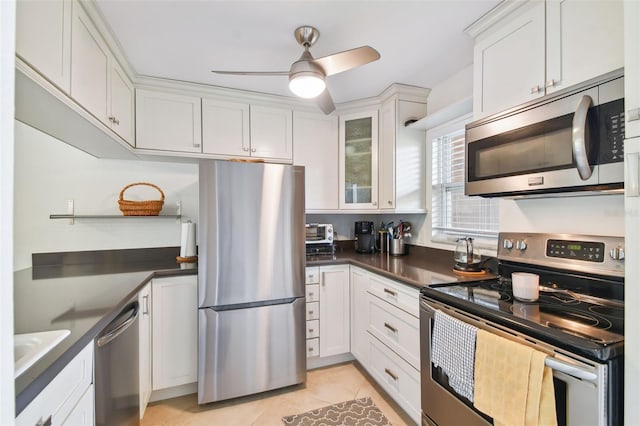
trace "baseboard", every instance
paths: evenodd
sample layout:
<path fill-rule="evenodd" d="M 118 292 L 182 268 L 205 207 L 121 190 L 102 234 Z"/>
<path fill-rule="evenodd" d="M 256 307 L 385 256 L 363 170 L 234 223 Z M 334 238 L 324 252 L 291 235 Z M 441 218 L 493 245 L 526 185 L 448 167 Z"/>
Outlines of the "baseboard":
<path fill-rule="evenodd" d="M 307 370 L 311 370 L 345 362 L 352 361 L 355 359 L 351 353 L 346 353 L 325 357 L 315 357 L 307 358 Z"/>
<path fill-rule="evenodd" d="M 149 402 L 153 402 L 168 399 L 191 394 L 197 393 L 197 382 L 187 384 L 153 391 L 150 398 Z"/>

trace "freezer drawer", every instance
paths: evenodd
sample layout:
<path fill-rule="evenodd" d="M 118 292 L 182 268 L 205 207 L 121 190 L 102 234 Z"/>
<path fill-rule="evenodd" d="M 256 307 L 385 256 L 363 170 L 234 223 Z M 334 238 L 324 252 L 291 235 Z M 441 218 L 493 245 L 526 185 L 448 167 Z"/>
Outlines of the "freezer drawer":
<path fill-rule="evenodd" d="M 199 359 L 198 402 L 202 404 L 261 392 L 304 382 L 306 378 L 306 339 L 305 302 L 304 298 L 299 298 L 290 303 L 231 310 L 217 311 L 210 308 L 199 309 Z"/>

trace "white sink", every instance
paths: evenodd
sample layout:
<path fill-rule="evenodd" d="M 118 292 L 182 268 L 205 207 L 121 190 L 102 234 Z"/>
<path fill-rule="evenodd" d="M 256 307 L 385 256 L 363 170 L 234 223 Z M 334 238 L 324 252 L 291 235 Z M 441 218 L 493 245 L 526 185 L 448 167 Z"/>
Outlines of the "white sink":
<path fill-rule="evenodd" d="M 68 329 L 14 335 L 14 377 L 17 377 L 37 361 L 45 355 L 58 344 L 71 334 Z"/>

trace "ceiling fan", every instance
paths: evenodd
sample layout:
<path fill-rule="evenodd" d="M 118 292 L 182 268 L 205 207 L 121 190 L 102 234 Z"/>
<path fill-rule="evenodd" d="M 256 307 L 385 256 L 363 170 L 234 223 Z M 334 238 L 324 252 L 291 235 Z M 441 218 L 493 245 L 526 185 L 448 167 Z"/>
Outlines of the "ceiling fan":
<path fill-rule="evenodd" d="M 328 114 L 335 110 L 335 106 L 326 86 L 325 80 L 327 76 L 339 73 L 361 66 L 379 59 L 381 54 L 370 46 L 363 46 L 315 59 L 308 50 L 319 38 L 319 32 L 316 28 L 309 26 L 300 26 L 293 32 L 298 43 L 303 47 L 304 51 L 298 60 L 292 64 L 289 71 L 267 71 L 263 72 L 257 71 L 234 71 L 212 70 L 213 73 L 231 75 L 278 76 L 289 76 L 289 89 L 296 95 L 303 98 L 315 98 L 318 105 L 324 113 Z"/>

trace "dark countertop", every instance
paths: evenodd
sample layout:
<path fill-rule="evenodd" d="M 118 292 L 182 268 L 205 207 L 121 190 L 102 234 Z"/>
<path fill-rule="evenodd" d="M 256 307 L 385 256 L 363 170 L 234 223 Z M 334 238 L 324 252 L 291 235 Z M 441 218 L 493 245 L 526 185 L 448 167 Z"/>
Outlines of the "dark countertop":
<path fill-rule="evenodd" d="M 175 248 L 163 248 L 67 253 L 55 253 L 34 255 L 34 267 L 14 273 L 14 331 L 18 334 L 63 329 L 71 330 L 71 334 L 46 355 L 17 378 L 15 384 L 17 415 L 44 389 L 59 372 L 115 318 L 123 307 L 154 277 L 197 274 L 197 263 L 184 268 L 175 262 Z M 472 280 L 479 278 L 461 276 L 453 272 L 453 252 L 410 245 L 407 255 L 394 257 L 384 254 L 359 254 L 349 244 L 343 244 L 337 249 L 335 257 L 322 256 L 307 258 L 307 266 L 351 264 L 417 288 L 432 284 Z M 494 275 L 487 274 L 481 278 L 489 278 Z"/>
<path fill-rule="evenodd" d="M 351 264 L 400 282 L 419 288 L 428 285 L 455 282 L 461 282 L 492 278 L 496 275 L 489 273 L 479 276 L 465 276 L 453 272 L 453 251 L 442 250 L 418 246 L 409 246 L 408 253 L 402 256 L 393 256 L 379 253 L 369 254 L 358 253 L 352 248 L 343 246 L 336 249 L 335 257 L 325 256 L 307 257 L 307 266 L 317 266 L 346 263 Z M 491 259 L 487 259 L 487 267 L 492 268 Z"/>
<path fill-rule="evenodd" d="M 19 334 L 64 329 L 70 330 L 71 334 L 17 378 L 15 382 L 16 404 L 16 416 L 20 413 L 82 349 L 92 341 L 107 324 L 114 319 L 130 299 L 134 298 L 141 288 L 154 277 L 197 274 L 196 265 L 182 269 L 173 257 L 126 263 L 57 265 L 40 266 L 14 272 L 14 333 Z"/>

